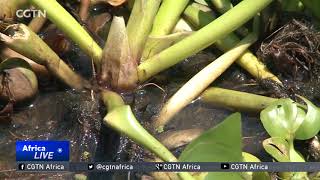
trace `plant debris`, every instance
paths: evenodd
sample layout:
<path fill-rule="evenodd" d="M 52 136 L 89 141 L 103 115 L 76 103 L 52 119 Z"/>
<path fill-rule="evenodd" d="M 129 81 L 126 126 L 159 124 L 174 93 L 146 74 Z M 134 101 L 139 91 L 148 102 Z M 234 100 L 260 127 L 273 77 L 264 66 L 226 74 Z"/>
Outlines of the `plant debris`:
<path fill-rule="evenodd" d="M 277 30 L 264 40 L 260 47 L 259 54 L 269 67 L 274 72 L 281 78 L 284 83 L 284 90 L 291 96 L 289 92 L 291 92 L 305 96 L 312 99 L 316 96 L 320 96 L 320 90 L 317 86 L 320 81 L 320 32 L 316 30 L 312 24 L 305 20 L 300 20 L 292 19 L 292 20 Z"/>

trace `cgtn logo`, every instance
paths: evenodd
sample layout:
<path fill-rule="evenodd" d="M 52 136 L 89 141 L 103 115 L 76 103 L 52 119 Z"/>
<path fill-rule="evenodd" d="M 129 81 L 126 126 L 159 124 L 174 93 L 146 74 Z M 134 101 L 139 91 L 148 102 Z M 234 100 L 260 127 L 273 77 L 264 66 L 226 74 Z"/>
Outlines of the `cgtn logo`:
<path fill-rule="evenodd" d="M 19 18 L 29 18 L 33 17 L 31 18 L 40 17 L 46 17 L 46 12 L 45 10 L 41 11 L 43 10 L 31 9 L 20 9 L 16 11 L 16 16 Z"/>
<path fill-rule="evenodd" d="M 16 161 L 69 161 L 69 141 L 16 141 Z"/>

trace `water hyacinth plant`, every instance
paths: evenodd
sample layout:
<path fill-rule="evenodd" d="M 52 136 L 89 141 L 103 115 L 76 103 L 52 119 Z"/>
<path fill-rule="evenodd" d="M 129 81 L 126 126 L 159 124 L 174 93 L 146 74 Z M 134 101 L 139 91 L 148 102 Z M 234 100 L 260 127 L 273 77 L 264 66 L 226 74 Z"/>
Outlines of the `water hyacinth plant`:
<path fill-rule="evenodd" d="M 300 96 L 300 97 L 308 106 L 301 105 L 296 103 L 290 99 L 282 99 L 275 102 L 271 104 L 261 112 L 260 118 L 266 130 L 271 137 L 263 142 L 263 145 L 266 151 L 278 161 L 281 162 L 305 162 L 305 160 L 300 153 L 295 150 L 294 145 L 294 140 L 297 139 L 302 140 L 306 140 L 311 138 L 315 136 L 320 130 L 320 109 L 313 104 L 308 100 Z M 286 173 L 281 175 L 285 178 L 299 178 L 308 179 L 306 172 L 302 173 Z"/>

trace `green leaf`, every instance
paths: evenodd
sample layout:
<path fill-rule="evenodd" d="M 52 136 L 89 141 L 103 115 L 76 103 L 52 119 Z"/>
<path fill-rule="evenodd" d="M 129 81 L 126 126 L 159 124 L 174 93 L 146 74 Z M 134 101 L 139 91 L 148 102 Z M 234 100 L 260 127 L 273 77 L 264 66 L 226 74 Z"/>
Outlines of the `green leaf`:
<path fill-rule="evenodd" d="M 288 140 L 292 138 L 304 119 L 303 117 L 303 113 L 300 109 L 299 111 L 295 102 L 290 99 L 280 99 L 270 105 L 262 111 L 261 112 L 260 117 L 262 121 L 264 127 L 268 133 L 271 137 L 280 137 Z"/>
<path fill-rule="evenodd" d="M 241 175 L 240 173 L 230 172 L 224 173 L 226 172 L 210 172 L 205 178 L 205 180 L 242 180 L 244 179 Z"/>
<path fill-rule="evenodd" d="M 242 162 L 241 137 L 241 117 L 240 113 L 235 113 L 228 117 L 221 123 L 205 132 L 199 137 L 190 143 L 185 149 L 179 157 L 179 161 L 184 162 Z M 209 172 L 205 179 L 241 179 L 240 173 L 215 173 Z"/>
<path fill-rule="evenodd" d="M 263 141 L 263 146 L 267 153 L 268 153 L 279 162 L 290 162 L 289 153 L 289 144 L 285 139 L 277 137 L 271 137 L 273 138 L 269 138 Z"/>
<path fill-rule="evenodd" d="M 255 156 L 251 154 L 246 152 L 242 152 L 243 161 L 246 162 L 261 162 L 260 159 L 259 159 Z"/>
<path fill-rule="evenodd" d="M 297 138 L 295 139 L 304 140 L 309 139 L 313 137 L 319 132 L 320 128 L 320 111 L 318 107 L 317 107 L 308 100 L 307 99 L 300 96 L 298 96 L 306 102 L 307 106 L 307 113 L 305 116 L 304 120 L 297 131 L 295 137 Z"/>
<path fill-rule="evenodd" d="M 269 176 L 268 172 L 243 172 L 243 176 L 247 177 L 244 179 L 249 180 L 270 180 L 270 174 Z M 260 159 L 259 159 L 255 156 L 251 154 L 246 152 L 242 152 L 243 160 L 245 162 L 261 162 Z"/>
<path fill-rule="evenodd" d="M 252 179 L 253 180 L 270 180 L 271 178 L 268 172 L 253 172 Z"/>
<path fill-rule="evenodd" d="M 288 141 L 282 138 L 277 137 L 273 137 L 263 141 L 263 146 L 267 153 L 268 153 L 275 159 L 279 162 L 305 162 L 305 161 L 302 155 L 294 149 L 293 140 L 288 142 Z"/>

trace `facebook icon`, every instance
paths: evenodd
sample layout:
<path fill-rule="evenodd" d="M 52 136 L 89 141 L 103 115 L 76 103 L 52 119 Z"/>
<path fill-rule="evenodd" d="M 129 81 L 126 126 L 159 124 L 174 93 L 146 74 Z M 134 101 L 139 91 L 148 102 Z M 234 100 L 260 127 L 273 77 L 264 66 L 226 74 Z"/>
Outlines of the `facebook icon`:
<path fill-rule="evenodd" d="M 25 168 L 25 164 L 21 163 L 18 165 L 18 169 L 20 170 L 24 170 Z"/>

